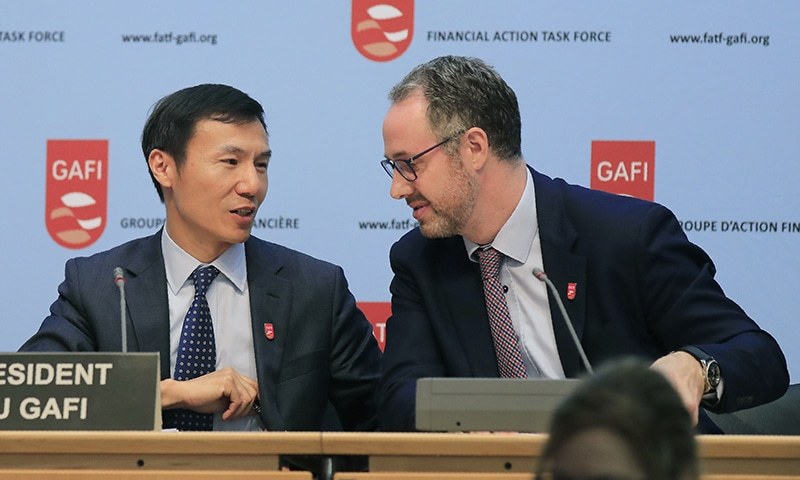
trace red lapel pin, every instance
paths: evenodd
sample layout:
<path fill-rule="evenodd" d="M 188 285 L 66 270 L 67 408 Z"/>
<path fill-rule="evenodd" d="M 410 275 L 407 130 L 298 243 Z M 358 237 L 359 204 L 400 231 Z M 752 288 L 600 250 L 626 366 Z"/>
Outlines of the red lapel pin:
<path fill-rule="evenodd" d="M 273 323 L 265 323 L 264 326 L 264 330 L 265 336 L 269 341 L 273 340 L 275 335 Z"/>
<path fill-rule="evenodd" d="M 574 300 L 576 296 L 577 284 L 578 283 L 568 283 L 567 288 L 567 299 L 570 300 Z"/>

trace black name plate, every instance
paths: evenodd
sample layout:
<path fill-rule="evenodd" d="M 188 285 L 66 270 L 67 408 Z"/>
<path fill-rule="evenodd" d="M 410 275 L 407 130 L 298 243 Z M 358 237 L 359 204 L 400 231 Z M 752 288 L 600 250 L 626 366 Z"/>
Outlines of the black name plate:
<path fill-rule="evenodd" d="M 161 427 L 159 353 L 0 353 L 0 430 L 159 430 Z"/>

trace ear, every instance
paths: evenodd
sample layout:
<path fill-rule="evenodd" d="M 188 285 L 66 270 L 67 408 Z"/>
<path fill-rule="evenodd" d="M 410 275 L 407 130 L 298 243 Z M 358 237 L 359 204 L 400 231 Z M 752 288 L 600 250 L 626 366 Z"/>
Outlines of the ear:
<path fill-rule="evenodd" d="M 176 165 L 174 159 L 170 154 L 158 149 L 153 149 L 148 156 L 148 165 L 150 170 L 156 181 L 160 184 L 162 188 L 168 188 L 172 186 L 173 179 L 177 172 Z"/>
<path fill-rule="evenodd" d="M 489 157 L 489 142 L 488 137 L 485 131 L 478 127 L 471 127 L 464 135 L 464 141 L 466 148 L 466 153 L 464 157 L 466 164 L 476 171 L 481 170 L 484 166 Z"/>

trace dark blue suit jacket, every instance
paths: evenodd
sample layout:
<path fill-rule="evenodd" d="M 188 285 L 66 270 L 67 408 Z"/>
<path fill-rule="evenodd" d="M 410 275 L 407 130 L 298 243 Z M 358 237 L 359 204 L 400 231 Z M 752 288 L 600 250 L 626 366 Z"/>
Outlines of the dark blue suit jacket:
<path fill-rule="evenodd" d="M 341 268 L 278 245 L 251 237 L 245 245 L 256 363 L 263 423 L 270 431 L 293 430 L 321 430 L 328 401 L 337 410 L 342 427 L 349 430 L 375 430 L 374 394 L 380 371 L 380 353 L 369 323 L 357 307 Z M 135 240 L 90 257 L 72 259 L 67 262 L 64 282 L 59 287 L 59 296 L 37 333 L 21 347 L 20 351 L 121 351 L 119 293 L 113 281 L 113 269 L 121 265 L 126 275 L 128 351 L 160 352 L 162 378 L 169 378 L 169 321 L 166 276 L 159 234 Z M 275 335 L 272 341 L 266 339 L 264 323 L 273 323 Z"/>
<path fill-rule="evenodd" d="M 719 360 L 724 378 L 724 394 L 716 410 L 731 411 L 770 401 L 785 393 L 789 380 L 784 356 L 775 340 L 744 313 L 740 307 L 726 297 L 714 278 L 715 268 L 710 258 L 697 246 L 689 242 L 671 211 L 657 204 L 591 190 L 547 177 L 532 170 L 533 175 L 544 268 L 558 289 L 588 357 L 594 366 L 626 354 L 653 360 L 686 345 L 696 345 Z M 392 315 L 388 321 L 378 405 L 381 428 L 391 430 L 414 430 L 415 380 L 424 377 L 498 377 L 498 370 L 485 307 L 479 266 L 467 258 L 462 237 L 428 240 L 416 228 L 398 241 L 391 249 L 390 260 L 394 275 L 391 285 Z M 580 357 L 552 296 L 549 303 L 560 359 L 567 378 L 582 374 Z M 567 283 L 577 284 L 575 300 L 566 299 Z"/>

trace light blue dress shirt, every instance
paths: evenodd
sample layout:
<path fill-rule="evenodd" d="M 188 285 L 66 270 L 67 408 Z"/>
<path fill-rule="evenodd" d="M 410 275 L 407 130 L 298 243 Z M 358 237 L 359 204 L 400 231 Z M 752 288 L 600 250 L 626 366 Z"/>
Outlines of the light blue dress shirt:
<path fill-rule="evenodd" d="M 251 316 L 244 244 L 235 244 L 211 263 L 222 272 L 212 283 L 206 295 L 213 323 L 217 351 L 216 370 L 231 367 L 243 375 L 256 379 L 256 370 Z M 162 236 L 162 251 L 165 262 L 170 323 L 170 374 L 173 376 L 183 320 L 194 296 L 193 283 L 189 277 L 196 267 L 203 264 L 178 246 L 169 236 L 165 227 Z M 262 430 L 258 416 L 248 416 L 237 420 L 223 421 L 220 414 L 215 414 L 213 430 L 218 431 L 239 431 Z"/>

